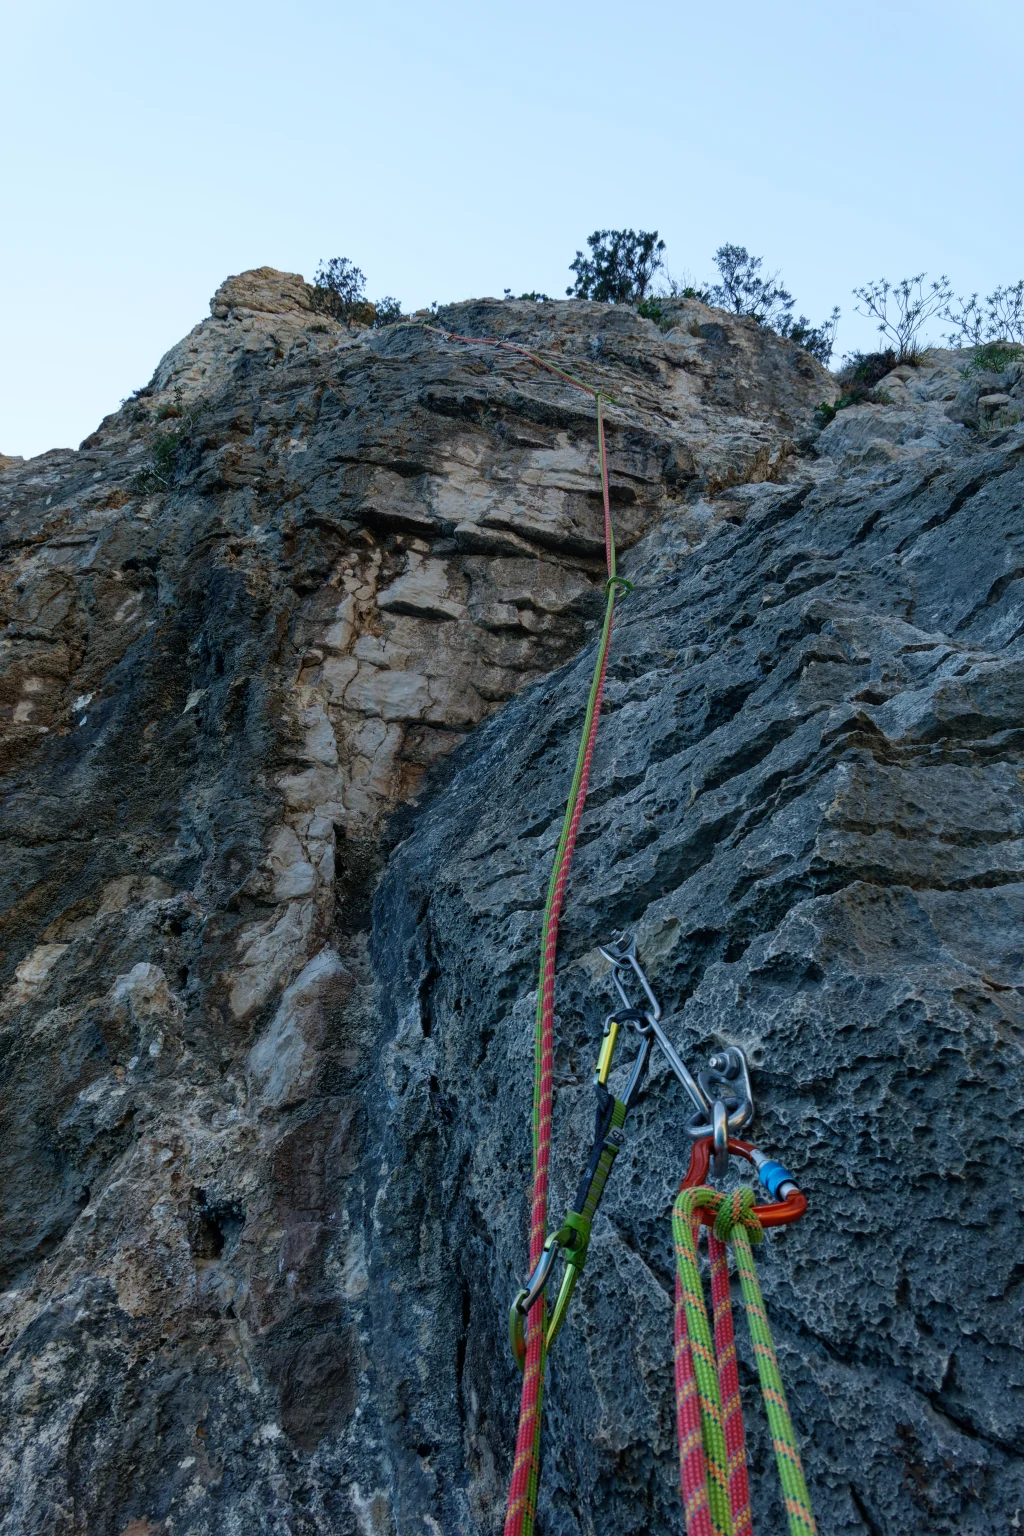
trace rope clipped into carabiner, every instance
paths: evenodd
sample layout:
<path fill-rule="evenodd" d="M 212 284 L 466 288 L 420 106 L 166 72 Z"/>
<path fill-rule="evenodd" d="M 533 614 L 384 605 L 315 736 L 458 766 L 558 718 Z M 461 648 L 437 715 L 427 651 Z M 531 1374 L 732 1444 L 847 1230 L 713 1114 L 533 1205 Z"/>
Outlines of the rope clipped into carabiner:
<path fill-rule="evenodd" d="M 677 1267 L 675 1323 L 675 1370 L 681 1489 L 688 1536 L 753 1536 L 725 1244 L 733 1248 L 784 1498 L 790 1536 L 816 1536 L 817 1531 L 752 1252 L 764 1235 L 754 1208 L 753 1192 L 745 1187 L 729 1196 L 705 1186 L 681 1189 L 673 1206 L 672 1221 Z M 715 1330 L 713 1342 L 697 1256 L 697 1236 L 703 1212 L 715 1219 L 709 1238 Z"/>

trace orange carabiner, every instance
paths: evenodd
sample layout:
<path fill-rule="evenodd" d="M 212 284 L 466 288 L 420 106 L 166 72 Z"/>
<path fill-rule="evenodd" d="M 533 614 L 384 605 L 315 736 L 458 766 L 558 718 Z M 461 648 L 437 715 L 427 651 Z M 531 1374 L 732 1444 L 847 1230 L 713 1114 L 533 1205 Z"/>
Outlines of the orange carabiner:
<path fill-rule="evenodd" d="M 755 1205 L 754 1212 L 763 1228 L 782 1226 L 799 1219 L 807 1209 L 807 1198 L 794 1186 L 784 1200 L 765 1205 Z M 689 1188 L 704 1184 L 708 1175 L 712 1149 L 712 1137 L 704 1137 L 693 1141 L 689 1166 L 680 1188 Z M 753 1154 L 756 1149 L 752 1145 L 729 1137 L 728 1145 L 730 1152 L 744 1157 L 749 1163 L 754 1164 Z M 699 1208 L 694 1212 L 704 1224 L 713 1225 L 716 1218 L 716 1212 L 708 1208 Z"/>

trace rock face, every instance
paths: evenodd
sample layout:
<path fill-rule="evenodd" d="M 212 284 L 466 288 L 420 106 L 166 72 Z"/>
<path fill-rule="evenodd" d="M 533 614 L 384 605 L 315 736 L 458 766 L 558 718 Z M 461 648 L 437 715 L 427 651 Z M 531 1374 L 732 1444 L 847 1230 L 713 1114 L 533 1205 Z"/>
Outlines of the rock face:
<path fill-rule="evenodd" d="M 451 345 L 417 327 L 348 330 L 312 312 L 303 280 L 263 268 L 224 283 L 203 322 L 79 451 L 3 464 L 3 895 L 0 1531 L 7 1533 L 488 1533 L 500 1531 L 519 1395 L 504 1320 L 524 1265 L 532 1011 L 540 911 L 582 713 L 603 580 L 595 435 L 589 399 L 501 351 Z M 1024 1512 L 1019 1168 L 1024 889 L 1022 456 L 1014 378 L 963 375 L 956 355 L 934 352 L 819 431 L 811 413 L 838 390 L 806 354 L 748 322 L 681 300 L 657 326 L 625 308 L 481 301 L 442 312 L 438 325 L 530 345 L 607 392 L 612 497 L 632 595 L 620 610 L 598 753 L 568 901 L 560 968 L 553 1217 L 572 1193 L 590 1143 L 592 1062 L 611 993 L 596 944 L 632 926 L 680 1049 L 696 1065 L 721 1041 L 742 1043 L 755 1067 L 759 1142 L 784 1157 L 812 1201 L 806 1221 L 767 1244 L 763 1280 L 822 1532 L 1003 1532 Z M 672 1435 L 669 1205 L 686 1160 L 685 1105 L 660 1064 L 630 1125 L 551 1372 L 541 1528 L 550 1535 L 679 1530 Z M 757 1530 L 783 1532 L 769 1447 L 750 1399 Z"/>

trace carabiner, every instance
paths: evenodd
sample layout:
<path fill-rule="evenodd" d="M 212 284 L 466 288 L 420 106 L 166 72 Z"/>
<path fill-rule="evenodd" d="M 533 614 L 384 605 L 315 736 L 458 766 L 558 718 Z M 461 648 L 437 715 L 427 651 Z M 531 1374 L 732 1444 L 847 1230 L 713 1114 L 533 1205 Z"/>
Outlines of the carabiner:
<path fill-rule="evenodd" d="M 627 1111 L 633 1108 L 641 1090 L 647 1071 L 653 1042 L 647 1014 L 638 1009 L 630 1008 L 617 1009 L 605 1019 L 603 1037 L 594 1074 L 594 1089 L 605 1088 L 612 1068 L 614 1052 L 620 1028 L 624 1024 L 630 1024 L 641 1037 L 640 1049 L 635 1059 L 626 1088 L 621 1098 Z"/>
<path fill-rule="evenodd" d="M 662 1010 L 657 998 L 639 962 L 635 936 L 623 932 L 617 941 L 599 947 L 600 952 L 613 967 L 613 980 L 622 1002 L 632 1015 L 640 1014 L 645 1020 L 645 1026 L 635 1025 L 641 1034 L 652 1034 L 666 1057 L 673 1071 L 691 1100 L 697 1115 L 707 1119 L 712 1113 L 711 1102 L 687 1068 L 660 1023 Z M 639 1009 L 635 1008 L 623 980 L 631 975 L 636 978 L 642 989 L 649 1007 Z"/>
<path fill-rule="evenodd" d="M 620 975 L 621 971 L 632 971 L 640 983 L 650 1006 L 648 1011 L 655 1022 L 661 1019 L 661 1007 L 639 962 L 635 935 L 622 932 L 618 941 L 599 946 L 600 953 L 613 967 L 613 981 L 624 1005 L 631 1009 L 633 1005 L 626 991 Z"/>
<path fill-rule="evenodd" d="M 569 1211 L 566 1216 L 564 1225 L 547 1239 L 540 1259 L 527 1285 L 516 1294 L 509 1312 L 509 1339 L 514 1358 L 521 1371 L 525 1368 L 526 1352 L 525 1330 L 527 1317 L 544 1292 L 560 1250 L 564 1252 L 566 1268 L 546 1332 L 546 1346 L 550 1348 L 565 1316 L 580 1271 L 585 1261 L 589 1240 L 590 1224 L 577 1213 Z"/>
<path fill-rule="evenodd" d="M 755 1205 L 754 1213 L 764 1229 L 785 1225 L 800 1218 L 807 1209 L 807 1200 L 785 1168 L 749 1143 L 728 1138 L 728 1151 L 743 1157 L 755 1167 L 762 1185 L 773 1198 L 772 1205 Z M 693 1143 L 689 1167 L 679 1188 L 691 1188 L 705 1183 L 708 1176 L 712 1147 L 711 1137 L 705 1137 Z M 705 1224 L 714 1225 L 715 1214 L 701 1208 L 697 1213 Z"/>
<path fill-rule="evenodd" d="M 712 1176 L 717 1180 L 723 1179 L 728 1171 L 729 1147 L 729 1130 L 726 1106 L 721 1099 L 714 1101 L 712 1108 L 713 1131 L 712 1138 L 713 1151 Z"/>

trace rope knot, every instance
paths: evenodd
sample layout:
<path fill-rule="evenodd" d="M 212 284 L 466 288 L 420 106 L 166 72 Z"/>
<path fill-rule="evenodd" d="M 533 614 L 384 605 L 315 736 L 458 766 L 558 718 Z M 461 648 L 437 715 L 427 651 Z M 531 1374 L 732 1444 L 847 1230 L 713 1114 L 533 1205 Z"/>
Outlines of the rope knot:
<path fill-rule="evenodd" d="M 625 593 L 632 593 L 635 589 L 633 583 L 623 576 L 617 575 L 613 575 L 608 578 L 605 585 L 606 591 L 616 588 L 620 589 Z"/>
<path fill-rule="evenodd" d="M 738 1230 L 744 1230 L 751 1244 L 756 1245 L 762 1241 L 764 1233 L 755 1211 L 754 1192 L 747 1186 L 740 1187 L 729 1195 L 707 1186 L 681 1190 L 675 1205 L 690 1218 L 697 1208 L 709 1209 L 715 1215 L 714 1234 L 721 1242 L 729 1242 Z"/>
<path fill-rule="evenodd" d="M 748 1186 L 742 1186 L 729 1195 L 722 1195 L 714 1226 L 715 1235 L 723 1242 L 728 1242 L 738 1228 L 745 1230 L 750 1241 L 754 1244 L 760 1243 L 764 1235 L 760 1222 L 754 1211 L 755 1200 L 753 1192 Z"/>

